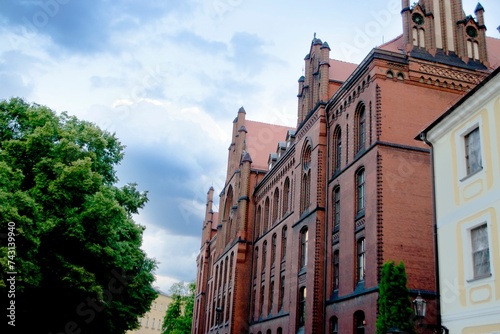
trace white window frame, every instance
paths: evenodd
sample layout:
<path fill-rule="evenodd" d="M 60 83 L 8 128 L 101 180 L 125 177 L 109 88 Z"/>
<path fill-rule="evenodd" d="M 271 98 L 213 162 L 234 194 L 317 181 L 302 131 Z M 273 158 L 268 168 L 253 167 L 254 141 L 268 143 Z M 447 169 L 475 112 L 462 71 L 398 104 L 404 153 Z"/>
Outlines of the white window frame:
<path fill-rule="evenodd" d="M 457 133 L 456 138 L 457 147 L 458 171 L 459 180 L 462 181 L 468 180 L 484 172 L 484 141 L 483 137 L 484 133 L 482 121 L 480 117 L 478 117 L 465 124 L 461 130 Z M 475 130 L 475 129 L 479 129 L 480 151 L 481 160 L 482 164 L 481 168 L 477 171 L 470 174 L 467 173 L 466 148 L 465 141 L 465 137 Z"/>
<path fill-rule="evenodd" d="M 479 282 L 483 283 L 494 279 L 494 262 L 492 250 L 493 242 L 492 244 L 491 218 L 490 213 L 485 213 L 476 219 L 462 226 L 462 242 L 464 265 L 466 285 L 470 285 Z M 474 268 L 472 250 L 472 230 L 486 224 L 486 226 L 488 237 L 488 244 L 490 251 L 490 275 L 475 278 L 474 273 Z"/>

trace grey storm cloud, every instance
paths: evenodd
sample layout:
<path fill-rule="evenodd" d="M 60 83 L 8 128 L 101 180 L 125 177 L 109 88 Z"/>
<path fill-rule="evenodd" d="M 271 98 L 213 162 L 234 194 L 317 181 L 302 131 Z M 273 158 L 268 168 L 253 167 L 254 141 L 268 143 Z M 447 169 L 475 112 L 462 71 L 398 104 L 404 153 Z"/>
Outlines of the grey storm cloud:
<path fill-rule="evenodd" d="M 211 166 L 204 165 L 183 159 L 183 155 L 191 155 L 185 148 L 180 152 L 172 148 L 141 145 L 126 148 L 124 161 L 118 168 L 118 174 L 122 183 L 137 183 L 139 189 L 148 191 L 148 197 L 147 210 L 143 210 L 140 215 L 158 227 L 163 228 L 173 234 L 189 236 L 198 236 L 200 228 L 200 222 L 203 218 L 203 210 L 198 210 L 199 206 L 203 206 L 204 192 L 197 187 L 188 186 L 202 170 L 210 170 Z"/>
<path fill-rule="evenodd" d="M 64 49 L 79 53 L 92 53 L 102 51 L 109 48 L 111 32 L 114 24 L 118 24 L 121 30 L 133 29 L 139 24 L 157 19 L 171 12 L 176 11 L 189 11 L 189 4 L 180 0 L 168 1 L 150 1 L 140 2 L 131 0 L 118 2 L 114 1 L 51 0 L 20 1 L 16 0 L 1 0 L 0 5 L 0 16 L 5 19 L 0 21 L 12 26 L 24 27 L 26 33 L 37 33 L 49 36 L 58 45 Z"/>

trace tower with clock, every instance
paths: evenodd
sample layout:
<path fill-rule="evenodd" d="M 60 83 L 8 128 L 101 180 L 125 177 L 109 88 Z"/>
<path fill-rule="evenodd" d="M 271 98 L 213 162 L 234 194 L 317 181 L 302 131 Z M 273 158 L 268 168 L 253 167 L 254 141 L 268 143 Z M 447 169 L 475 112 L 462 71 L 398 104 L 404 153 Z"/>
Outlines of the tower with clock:
<path fill-rule="evenodd" d="M 478 62 L 487 67 L 489 66 L 486 44 L 486 28 L 484 24 L 484 9 L 479 2 L 475 10 L 476 18 L 464 15 L 462 1 L 442 0 L 421 0 L 410 7 L 410 0 L 402 0 L 403 28 L 403 37 L 406 45 L 405 49 L 408 54 L 416 48 L 426 51 L 435 57 L 439 52 L 448 55 L 455 55 L 466 63 L 473 62 Z"/>

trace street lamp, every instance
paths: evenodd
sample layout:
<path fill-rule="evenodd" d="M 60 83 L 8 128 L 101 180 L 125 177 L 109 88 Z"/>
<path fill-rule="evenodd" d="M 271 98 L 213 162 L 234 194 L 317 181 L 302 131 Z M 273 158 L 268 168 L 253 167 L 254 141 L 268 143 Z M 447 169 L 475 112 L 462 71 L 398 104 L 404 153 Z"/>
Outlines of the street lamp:
<path fill-rule="evenodd" d="M 419 326 L 424 326 L 422 322 L 425 317 L 426 313 L 426 302 L 421 296 L 420 291 L 417 296 L 413 301 L 414 309 L 416 317 L 417 317 Z M 434 329 L 434 333 L 440 333 L 449 334 L 449 332 L 448 328 L 439 324 L 440 325 L 425 324 L 426 327 L 433 329 Z"/>
<path fill-rule="evenodd" d="M 419 292 L 417 297 L 413 300 L 414 311 L 417 318 L 420 326 L 422 325 L 422 321 L 426 314 L 426 302 L 421 296 L 420 292 Z"/>

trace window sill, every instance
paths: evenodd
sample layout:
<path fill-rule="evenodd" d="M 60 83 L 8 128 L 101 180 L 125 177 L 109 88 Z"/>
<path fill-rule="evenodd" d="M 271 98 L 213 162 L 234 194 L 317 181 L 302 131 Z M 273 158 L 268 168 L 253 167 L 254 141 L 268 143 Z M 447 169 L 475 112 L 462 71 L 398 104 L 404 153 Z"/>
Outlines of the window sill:
<path fill-rule="evenodd" d="M 492 276 L 492 273 L 490 273 L 485 275 L 484 275 L 472 278 L 473 279 L 466 280 L 467 283 L 472 283 L 489 278 L 493 277 Z"/>
<path fill-rule="evenodd" d="M 483 167 L 481 166 L 482 167 L 477 170 L 467 175 L 458 181 L 462 182 L 467 180 L 478 174 L 483 171 Z"/>
<path fill-rule="evenodd" d="M 364 217 L 365 215 L 365 211 L 364 209 L 360 211 L 356 214 L 355 221 L 360 219 Z"/>

